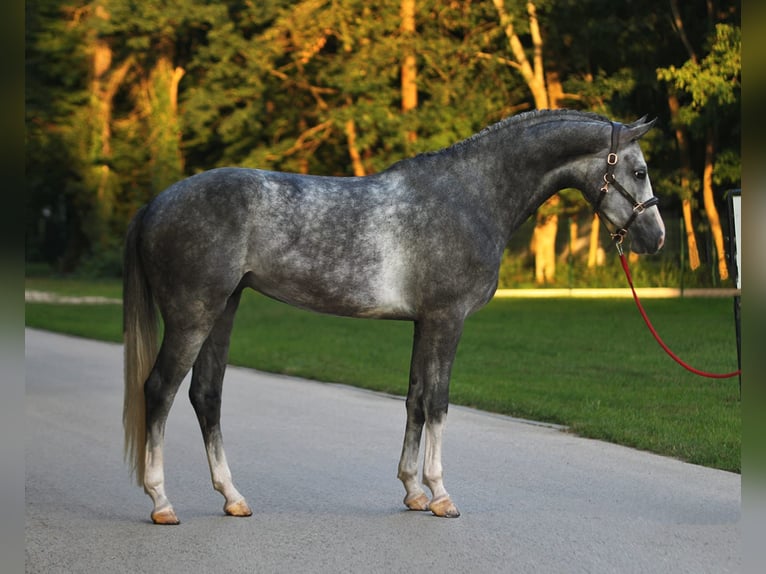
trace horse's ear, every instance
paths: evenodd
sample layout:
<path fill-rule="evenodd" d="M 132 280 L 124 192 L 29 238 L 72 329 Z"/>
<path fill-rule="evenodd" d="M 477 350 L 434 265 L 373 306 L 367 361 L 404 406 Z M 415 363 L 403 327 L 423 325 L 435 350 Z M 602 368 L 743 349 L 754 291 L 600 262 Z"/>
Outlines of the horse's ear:
<path fill-rule="evenodd" d="M 646 115 L 630 124 L 625 125 L 626 135 L 629 141 L 636 141 L 648 132 L 654 125 L 656 121 L 656 117 L 650 121 L 646 121 L 647 116 Z"/>
<path fill-rule="evenodd" d="M 648 115 L 645 115 L 630 124 L 626 124 L 625 127 L 629 128 L 633 128 L 642 125 L 646 122 Z"/>

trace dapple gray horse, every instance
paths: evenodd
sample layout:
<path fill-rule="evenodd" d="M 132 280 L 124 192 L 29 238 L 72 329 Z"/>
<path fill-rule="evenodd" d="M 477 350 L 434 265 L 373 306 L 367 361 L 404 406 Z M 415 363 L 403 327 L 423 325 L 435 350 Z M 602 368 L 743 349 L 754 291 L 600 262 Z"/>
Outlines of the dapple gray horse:
<path fill-rule="evenodd" d="M 414 335 L 403 447 L 397 474 L 406 489 L 405 506 L 452 518 L 460 515 L 443 484 L 441 452 L 451 370 L 465 318 L 486 304 L 496 291 L 500 259 L 512 233 L 547 199 L 563 188 L 578 188 L 608 222 L 620 243 L 630 227 L 631 248 L 638 253 L 654 253 L 663 246 L 664 230 L 638 141 L 654 124 L 643 119 L 625 125 L 594 114 L 560 110 L 529 112 L 506 119 L 449 148 L 400 161 L 381 173 L 363 177 L 324 177 L 238 168 L 215 169 L 189 177 L 169 187 L 135 214 L 126 238 L 124 281 L 125 392 L 124 405 L 125 453 L 138 482 L 152 499 L 154 523 L 179 523 L 164 488 L 163 442 L 166 419 L 182 379 L 192 369 L 189 397 L 200 423 L 214 487 L 225 497 L 224 513 L 246 517 L 252 512 L 233 482 L 224 451 L 220 422 L 221 393 L 232 325 L 242 291 L 248 287 L 280 301 L 305 309 L 343 316 L 413 321 Z M 431 491 L 430 500 L 418 479 L 418 453 L 424 428 L 425 442 L 422 482 Z M 165 325 L 160 346 L 158 310 Z"/>

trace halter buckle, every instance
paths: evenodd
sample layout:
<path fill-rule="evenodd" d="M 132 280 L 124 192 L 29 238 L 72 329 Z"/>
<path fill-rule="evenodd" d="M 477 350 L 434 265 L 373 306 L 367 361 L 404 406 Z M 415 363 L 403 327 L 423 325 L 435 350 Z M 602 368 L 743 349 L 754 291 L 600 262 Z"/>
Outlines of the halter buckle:
<path fill-rule="evenodd" d="M 613 180 L 614 182 L 614 178 L 613 174 L 607 173 L 606 172 L 603 176 L 604 183 L 600 190 L 603 193 L 608 193 L 609 191 L 609 185 Z"/>
<path fill-rule="evenodd" d="M 616 165 L 618 161 L 618 157 L 616 153 L 612 152 L 608 154 L 607 159 L 607 164 L 611 166 L 612 166 Z"/>
<path fill-rule="evenodd" d="M 610 234 L 616 245 L 620 246 L 623 242 L 628 233 L 626 228 L 621 228 L 616 231 Z"/>

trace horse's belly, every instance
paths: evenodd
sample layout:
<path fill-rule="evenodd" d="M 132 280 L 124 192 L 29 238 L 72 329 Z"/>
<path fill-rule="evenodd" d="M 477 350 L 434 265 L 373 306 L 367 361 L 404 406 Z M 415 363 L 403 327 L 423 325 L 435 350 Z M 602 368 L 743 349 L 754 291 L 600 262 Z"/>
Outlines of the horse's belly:
<path fill-rule="evenodd" d="M 351 285 L 335 285 L 313 281 L 285 279 L 277 285 L 271 280 L 261 280 L 256 276 L 249 282 L 249 286 L 268 296 L 293 306 L 322 313 L 352 317 L 403 319 L 413 318 L 411 309 L 406 300 L 396 289 L 386 288 L 369 288 Z"/>
<path fill-rule="evenodd" d="M 414 307 L 408 284 L 408 276 L 406 267 L 401 259 L 383 256 L 370 259 L 350 258 L 342 262 L 324 262 L 288 256 L 281 257 L 278 265 L 254 265 L 248 281 L 249 286 L 271 297 L 297 307 L 336 315 L 358 317 L 406 319 L 413 317 Z"/>

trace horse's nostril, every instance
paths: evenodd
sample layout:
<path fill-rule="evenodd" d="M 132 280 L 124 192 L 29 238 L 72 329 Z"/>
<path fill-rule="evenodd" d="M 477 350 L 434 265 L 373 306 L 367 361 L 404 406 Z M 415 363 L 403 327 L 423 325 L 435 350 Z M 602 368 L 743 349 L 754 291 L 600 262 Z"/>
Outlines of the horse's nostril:
<path fill-rule="evenodd" d="M 662 234 L 659 239 L 657 247 L 657 251 L 658 251 L 664 246 L 665 238 L 665 234 Z"/>

